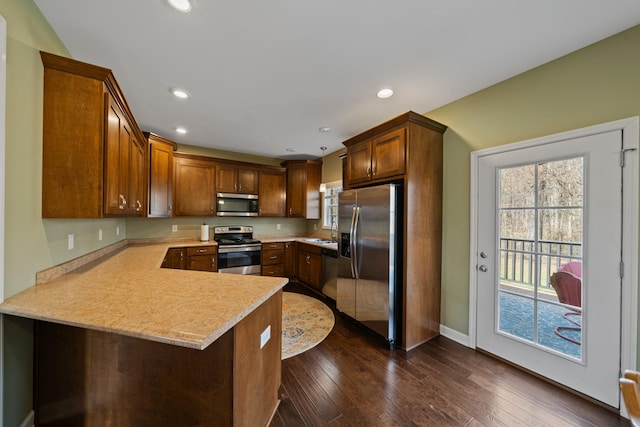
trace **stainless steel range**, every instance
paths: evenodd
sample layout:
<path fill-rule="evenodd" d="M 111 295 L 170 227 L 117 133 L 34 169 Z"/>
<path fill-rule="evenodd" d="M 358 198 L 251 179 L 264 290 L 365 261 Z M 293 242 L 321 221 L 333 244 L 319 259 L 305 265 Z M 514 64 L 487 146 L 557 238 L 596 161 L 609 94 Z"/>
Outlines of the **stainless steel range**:
<path fill-rule="evenodd" d="M 253 226 L 221 226 L 219 227 L 214 227 L 214 239 L 218 245 L 218 272 L 223 273 L 257 275 L 261 275 L 261 241 L 253 239 Z"/>

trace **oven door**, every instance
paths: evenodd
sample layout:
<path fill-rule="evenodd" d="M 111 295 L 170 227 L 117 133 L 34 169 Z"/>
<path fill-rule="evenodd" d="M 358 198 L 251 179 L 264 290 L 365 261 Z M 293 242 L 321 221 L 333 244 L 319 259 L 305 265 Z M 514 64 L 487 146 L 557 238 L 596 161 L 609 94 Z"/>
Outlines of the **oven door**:
<path fill-rule="evenodd" d="M 229 245 L 227 246 L 219 246 L 218 251 L 218 272 L 223 273 L 261 275 L 261 245 Z"/>

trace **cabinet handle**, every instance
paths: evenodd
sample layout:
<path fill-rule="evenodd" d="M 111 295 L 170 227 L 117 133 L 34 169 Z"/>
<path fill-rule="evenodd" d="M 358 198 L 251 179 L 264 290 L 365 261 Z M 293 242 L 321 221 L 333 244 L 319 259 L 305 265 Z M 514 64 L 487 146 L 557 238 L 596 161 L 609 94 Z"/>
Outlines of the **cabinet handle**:
<path fill-rule="evenodd" d="M 371 169 L 369 165 L 366 170 L 367 177 L 370 177 Z"/>
<path fill-rule="evenodd" d="M 124 209 L 127 203 L 126 199 L 125 199 L 124 195 L 120 194 L 119 193 L 119 197 L 121 204 L 120 202 L 119 209 Z"/>
<path fill-rule="evenodd" d="M 376 165 L 374 165 L 372 169 L 372 175 L 375 176 L 376 174 Z"/>
<path fill-rule="evenodd" d="M 137 208 L 136 207 L 136 212 L 140 212 L 142 206 L 139 200 L 136 200 Z"/>
<path fill-rule="evenodd" d="M 289 215 L 292 216 L 293 215 L 293 211 L 292 208 L 289 208 Z"/>
<path fill-rule="evenodd" d="M 270 256 L 269 259 L 274 260 L 278 258 L 277 256 Z"/>
<path fill-rule="evenodd" d="M 213 257 L 211 258 L 212 264 L 213 265 L 215 265 L 215 257 Z"/>
<path fill-rule="evenodd" d="M 310 264 L 310 255 L 308 255 L 307 254 L 306 259 L 307 264 Z"/>
<path fill-rule="evenodd" d="M 198 252 L 201 253 L 202 253 L 206 252 L 206 249 L 198 249 Z"/>

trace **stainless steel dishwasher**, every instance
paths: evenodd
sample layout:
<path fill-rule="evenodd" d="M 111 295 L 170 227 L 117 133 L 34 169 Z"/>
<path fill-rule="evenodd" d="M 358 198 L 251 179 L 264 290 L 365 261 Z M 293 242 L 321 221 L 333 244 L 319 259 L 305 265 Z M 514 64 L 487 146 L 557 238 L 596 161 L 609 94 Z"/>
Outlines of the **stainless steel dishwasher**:
<path fill-rule="evenodd" d="M 337 291 L 337 249 L 322 248 L 322 292 L 326 295 L 334 300 L 336 299 Z"/>

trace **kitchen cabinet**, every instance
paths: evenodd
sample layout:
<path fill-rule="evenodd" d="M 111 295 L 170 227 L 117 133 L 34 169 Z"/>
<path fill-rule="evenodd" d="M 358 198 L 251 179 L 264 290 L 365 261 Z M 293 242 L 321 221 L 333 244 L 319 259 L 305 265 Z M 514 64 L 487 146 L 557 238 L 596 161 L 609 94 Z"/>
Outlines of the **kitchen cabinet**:
<path fill-rule="evenodd" d="M 44 68 L 42 216 L 46 218 L 95 218 L 119 216 L 144 216 L 146 212 L 146 146 L 145 139 L 136 122 L 114 77 L 111 70 L 43 52 L 40 53 Z"/>
<path fill-rule="evenodd" d="M 320 219 L 320 197 L 319 188 L 322 176 L 322 161 L 300 160 L 293 160 L 282 163 L 281 165 L 287 168 L 287 194 L 286 198 L 287 210 L 287 216 L 293 218 Z"/>
<path fill-rule="evenodd" d="M 176 143 L 161 136 L 147 132 L 143 134 L 147 139 L 149 150 L 149 180 L 148 203 L 148 212 L 147 216 L 156 218 L 163 217 L 172 217 L 173 213 L 173 154 L 177 147 Z"/>
<path fill-rule="evenodd" d="M 217 246 L 213 245 L 207 246 L 202 246 L 169 248 L 162 263 L 161 267 L 165 268 L 217 272 Z"/>
<path fill-rule="evenodd" d="M 297 266 L 297 279 L 310 286 L 315 290 L 320 291 L 322 290 L 322 264 L 321 247 L 302 243 L 298 243 L 297 256 L 298 261 Z"/>
<path fill-rule="evenodd" d="M 262 168 L 259 173 L 259 216 L 270 217 L 286 217 L 286 169 L 282 168 Z"/>
<path fill-rule="evenodd" d="M 197 247 L 187 247 L 186 250 L 187 257 L 186 262 L 186 270 L 193 270 L 215 272 L 217 271 L 217 246 L 199 246 Z"/>
<path fill-rule="evenodd" d="M 282 242 L 276 242 L 272 243 L 263 243 L 262 245 L 261 258 L 262 256 L 261 265 L 261 275 L 266 276 L 273 276 L 284 277 L 285 244 Z"/>
<path fill-rule="evenodd" d="M 161 268 L 182 269 L 186 269 L 186 264 L 185 260 L 186 248 L 169 248 L 162 263 Z"/>
<path fill-rule="evenodd" d="M 355 186 L 361 184 L 383 181 L 403 176 L 405 169 L 406 141 L 406 128 L 402 127 L 385 133 L 374 138 L 360 141 L 348 146 L 346 171 L 348 186 Z"/>
<path fill-rule="evenodd" d="M 229 193 L 254 194 L 258 194 L 258 170 L 247 166 L 240 166 L 230 163 L 216 163 L 216 192 Z"/>
<path fill-rule="evenodd" d="M 294 240 L 290 242 L 284 242 L 284 276 L 290 278 L 296 277 L 297 275 L 296 269 L 297 259 L 297 244 Z"/>
<path fill-rule="evenodd" d="M 207 157 L 191 155 L 179 153 L 174 153 L 174 188 L 175 192 L 174 199 L 174 216 L 211 216 L 215 215 L 215 193 L 214 189 L 215 167 L 213 162 Z"/>
<path fill-rule="evenodd" d="M 347 148 L 346 187 L 361 187 L 393 181 L 400 184 L 403 192 L 402 234 L 402 289 L 398 290 L 402 297 L 400 314 L 401 330 L 400 347 L 409 350 L 439 335 L 440 321 L 442 242 L 442 179 L 443 133 L 447 130 L 445 126 L 422 115 L 410 111 L 342 142 Z M 370 169 L 368 177 L 366 169 L 368 163 Z"/>

